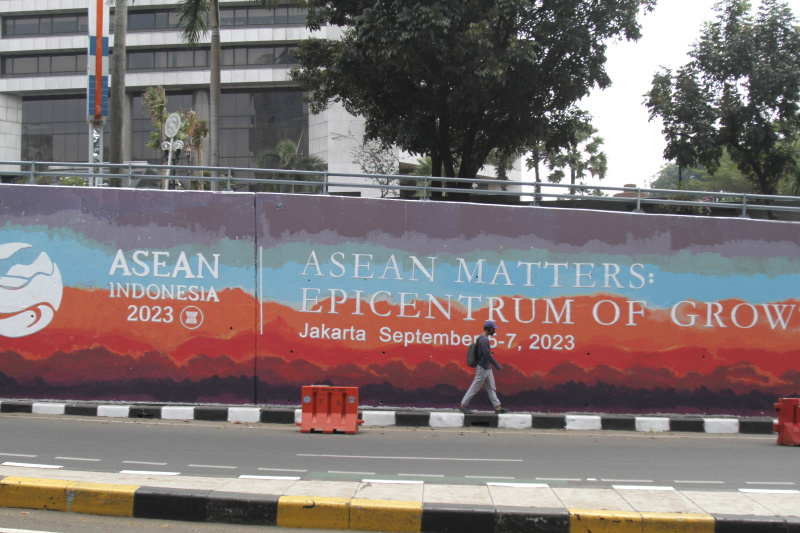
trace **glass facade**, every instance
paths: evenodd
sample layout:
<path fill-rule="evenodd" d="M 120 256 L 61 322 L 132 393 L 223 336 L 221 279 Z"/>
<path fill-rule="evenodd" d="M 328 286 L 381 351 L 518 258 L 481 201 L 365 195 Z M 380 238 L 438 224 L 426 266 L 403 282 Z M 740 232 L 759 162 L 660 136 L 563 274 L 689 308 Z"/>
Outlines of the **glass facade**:
<path fill-rule="evenodd" d="M 88 14 L 70 14 L 68 15 L 12 16 L 3 18 L 3 38 L 13 38 L 55 35 L 82 34 L 88 33 Z M 220 28 L 305 25 L 307 11 L 303 8 L 284 6 L 268 9 L 258 6 L 246 7 L 220 7 Z M 129 5 L 128 20 L 128 32 L 177 31 L 180 14 L 175 10 L 146 10 L 132 9 Z M 113 15 L 109 21 L 112 34 L 114 29 Z"/>
<path fill-rule="evenodd" d="M 88 161 L 88 138 L 87 105 L 85 97 L 61 97 L 59 98 L 27 98 L 23 99 L 22 148 L 21 160 L 32 161 L 77 162 Z M 104 160 L 108 159 L 108 144 L 104 141 Z"/>

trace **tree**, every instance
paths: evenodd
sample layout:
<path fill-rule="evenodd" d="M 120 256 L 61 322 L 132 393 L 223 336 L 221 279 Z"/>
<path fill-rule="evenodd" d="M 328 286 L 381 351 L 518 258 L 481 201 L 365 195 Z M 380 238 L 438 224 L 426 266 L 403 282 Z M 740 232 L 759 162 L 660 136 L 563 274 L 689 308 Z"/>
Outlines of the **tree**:
<path fill-rule="evenodd" d="M 271 149 L 265 149 L 256 156 L 256 167 L 270 169 L 312 171 L 321 172 L 327 170 L 327 163 L 316 156 L 305 156 L 301 155 L 297 144 L 289 139 L 284 139 Z M 318 192 L 318 185 L 314 185 L 262 184 L 257 187 L 258 191 L 271 192 Z M 265 176 L 268 179 L 296 181 L 321 182 L 320 176 L 312 174 L 272 173 Z"/>
<path fill-rule="evenodd" d="M 391 190 L 390 186 L 399 180 L 395 177 L 399 171 L 400 161 L 393 147 L 384 145 L 378 141 L 365 138 L 357 139 L 349 130 L 347 135 L 333 133 L 333 139 L 338 140 L 347 140 L 355 147 L 349 151 L 353 158 L 352 163 L 358 165 L 362 173 L 378 176 L 371 178 L 382 187 L 380 191 L 382 199 L 392 192 L 397 192 L 396 188 Z"/>
<path fill-rule="evenodd" d="M 659 117 L 663 120 L 663 131 L 667 141 L 664 157 L 669 160 L 676 160 L 680 168 L 702 165 L 712 173 L 717 170 L 726 150 L 742 174 L 764 194 L 775 194 L 780 182 L 796 164 L 791 141 L 800 133 L 800 29 L 788 5 L 780 0 L 763 0 L 757 15 L 752 15 L 750 2 L 746 0 L 723 0 L 717 7 L 717 19 L 705 24 L 700 39 L 689 54 L 692 60 L 674 74 L 666 68 L 655 75 L 651 89 L 644 97 L 652 119 Z"/>
<path fill-rule="evenodd" d="M 114 0 L 115 9 L 114 20 L 114 41 L 111 77 L 112 82 L 109 100 L 110 136 L 110 147 L 109 162 L 118 164 L 123 162 L 123 134 L 125 122 L 126 92 L 125 74 L 126 70 L 126 45 L 127 23 L 127 0 Z M 115 178 L 111 184 L 116 186 L 121 185 L 121 179 Z M 116 173 L 121 169 L 115 169 Z"/>
<path fill-rule="evenodd" d="M 595 135 L 598 131 L 589 122 L 583 122 L 576 127 L 574 134 L 565 150 L 551 150 L 547 152 L 546 159 L 548 168 L 551 172 L 547 179 L 552 183 L 560 183 L 568 175 L 571 185 L 575 185 L 579 180 L 583 180 L 588 172 L 593 178 L 604 179 L 607 171 L 607 155 L 599 149 L 603 143 L 603 139 Z M 570 195 L 576 194 L 576 189 L 570 188 Z"/>
<path fill-rule="evenodd" d="M 577 113 L 575 105 L 593 86 L 606 87 L 611 83 L 604 66 L 607 40 L 621 38 L 635 40 L 641 37 L 636 15 L 653 7 L 654 0 L 554 0 L 546 2 L 526 0 L 427 0 L 412 2 L 405 0 L 309 0 L 308 27 L 316 30 L 326 23 L 344 28 L 341 40 L 305 39 L 295 54 L 301 66 L 292 70 L 292 79 L 307 91 L 311 112 L 322 112 L 331 101 L 340 102 L 350 114 L 364 116 L 366 136 L 417 155 L 431 156 L 434 175 L 451 177 L 474 178 L 493 149 L 500 148 L 509 153 L 522 152 L 538 140 L 547 138 L 551 145 L 562 145 Z M 457 173 L 455 163 L 462 161 Z"/>
<path fill-rule="evenodd" d="M 183 38 L 190 48 L 196 47 L 209 31 L 209 25 L 211 34 L 210 53 L 209 127 L 210 131 L 210 166 L 216 167 L 220 166 L 220 157 L 221 135 L 220 131 L 221 109 L 221 49 L 219 15 L 219 0 L 180 0 L 178 7 L 179 18 L 178 24 Z M 272 8 L 278 4 L 279 0 L 247 0 L 248 2 L 261 4 L 266 8 Z M 218 190 L 218 181 L 212 181 L 212 190 Z"/>
<path fill-rule="evenodd" d="M 700 191 L 742 193 L 757 193 L 753 183 L 743 175 L 726 151 L 720 160 L 718 168 L 713 174 L 700 165 L 696 167 L 690 167 L 682 169 L 682 179 L 678 179 L 679 171 L 677 163 L 666 165 L 659 171 L 655 180 L 650 184 L 650 188 L 661 189 L 682 189 Z"/>

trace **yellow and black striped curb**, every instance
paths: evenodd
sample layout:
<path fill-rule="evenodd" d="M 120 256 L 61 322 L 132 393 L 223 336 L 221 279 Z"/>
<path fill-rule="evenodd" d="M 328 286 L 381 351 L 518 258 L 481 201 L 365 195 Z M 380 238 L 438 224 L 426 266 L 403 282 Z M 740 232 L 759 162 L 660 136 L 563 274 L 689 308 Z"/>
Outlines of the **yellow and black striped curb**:
<path fill-rule="evenodd" d="M 133 485 L 111 484 L 11 476 L 0 480 L 0 507 L 46 510 L 111 516 L 204 522 L 362 531 L 446 533 L 519 533 L 535 531 L 545 533 L 668 533 L 800 533 L 800 519 L 776 517 L 728 516 L 704 514 L 655 513 L 567 509 L 548 509 L 460 505 L 456 504 L 424 504 L 419 502 L 323 497 L 245 494 L 193 489 L 168 489 Z"/>

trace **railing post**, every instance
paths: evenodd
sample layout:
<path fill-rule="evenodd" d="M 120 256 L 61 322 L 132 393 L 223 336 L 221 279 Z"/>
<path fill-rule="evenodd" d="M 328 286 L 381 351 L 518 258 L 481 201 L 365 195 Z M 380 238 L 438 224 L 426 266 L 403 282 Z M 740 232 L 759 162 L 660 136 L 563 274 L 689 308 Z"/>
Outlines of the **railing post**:
<path fill-rule="evenodd" d="M 29 179 L 29 184 L 34 184 L 35 182 L 34 177 L 35 179 L 35 167 L 36 163 L 37 162 L 33 161 L 31 163 L 31 167 Z"/>
<path fill-rule="evenodd" d="M 643 213 L 643 211 L 641 208 L 641 190 L 642 189 L 638 188 L 636 190 L 637 194 L 636 201 L 636 208 L 633 213 Z"/>
<path fill-rule="evenodd" d="M 747 214 L 747 194 L 743 192 L 742 197 L 742 212 L 740 216 L 740 218 L 750 218 Z"/>
<path fill-rule="evenodd" d="M 128 188 L 132 188 L 132 163 L 128 162 L 128 167 L 127 184 Z"/>
<path fill-rule="evenodd" d="M 324 170 L 323 175 L 323 189 L 322 193 L 325 195 L 329 195 L 328 188 L 328 172 Z"/>
<path fill-rule="evenodd" d="M 227 178 L 227 190 L 230 191 L 232 190 L 231 183 L 232 171 L 231 167 L 228 167 Z"/>

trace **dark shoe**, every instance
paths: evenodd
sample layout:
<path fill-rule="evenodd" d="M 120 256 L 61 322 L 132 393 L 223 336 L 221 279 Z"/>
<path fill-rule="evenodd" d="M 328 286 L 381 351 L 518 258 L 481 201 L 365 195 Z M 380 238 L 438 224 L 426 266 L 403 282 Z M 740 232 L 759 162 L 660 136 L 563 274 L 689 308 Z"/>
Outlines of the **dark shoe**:
<path fill-rule="evenodd" d="M 460 405 L 458 409 L 463 413 L 466 414 L 470 414 L 471 412 L 469 408 L 463 405 Z"/>
<path fill-rule="evenodd" d="M 495 412 L 498 414 L 502 414 L 510 412 L 506 409 L 502 407 L 495 409 Z"/>

